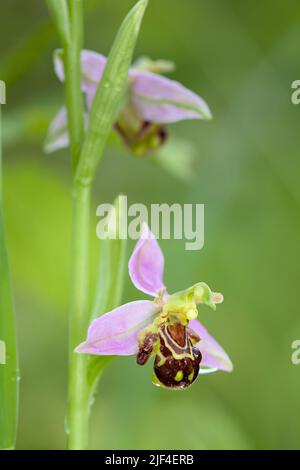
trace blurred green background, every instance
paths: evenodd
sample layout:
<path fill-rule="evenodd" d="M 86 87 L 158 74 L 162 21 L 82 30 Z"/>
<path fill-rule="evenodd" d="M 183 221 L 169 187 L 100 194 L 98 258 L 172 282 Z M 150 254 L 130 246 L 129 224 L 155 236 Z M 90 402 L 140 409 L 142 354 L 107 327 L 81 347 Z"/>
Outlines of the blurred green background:
<path fill-rule="evenodd" d="M 300 5 L 298 0 L 280 2 L 253 0 L 151 0 L 135 55 L 175 60 L 177 69 L 173 76 L 200 94 L 208 101 L 215 118 L 210 122 L 190 122 L 171 126 L 171 134 L 192 141 L 197 149 L 193 181 L 183 183 L 147 159 L 136 159 L 115 144 L 108 148 L 95 186 L 94 205 L 112 201 L 119 192 L 127 194 L 131 202 L 155 203 L 192 202 L 204 203 L 206 208 L 205 248 L 198 252 L 185 251 L 183 241 L 165 241 L 161 243 L 166 257 L 166 284 L 171 292 L 202 280 L 225 295 L 225 303 L 214 313 L 205 307 L 200 310 L 200 318 L 231 356 L 235 366 L 233 374 L 219 373 L 202 377 L 186 392 L 171 392 L 155 388 L 151 383 L 151 366 L 137 368 L 134 358 L 116 359 L 105 373 L 94 405 L 90 447 L 96 449 L 261 449 L 300 448 L 300 367 L 291 364 L 291 343 L 300 337 L 300 316 L 296 298 L 299 291 L 300 186 L 299 181 L 300 108 L 291 104 L 291 82 L 300 78 Z M 17 305 L 21 376 L 20 420 L 18 449 L 63 449 L 65 445 L 64 425 L 67 361 L 67 316 L 69 291 L 70 237 L 70 174 L 67 151 L 45 156 L 42 147 L 49 122 L 63 101 L 63 88 L 54 75 L 51 52 L 59 44 L 42 0 L 1 0 L 0 79 L 7 81 L 7 104 L 5 108 L 5 210 Z M 121 20 L 133 4 L 133 0 L 85 0 L 85 47 L 107 54 Z M 94 263 L 97 259 L 96 215 L 92 213 L 91 236 Z M 142 298 L 127 278 L 123 301 Z M 134 245 L 130 242 L 128 257 Z"/>

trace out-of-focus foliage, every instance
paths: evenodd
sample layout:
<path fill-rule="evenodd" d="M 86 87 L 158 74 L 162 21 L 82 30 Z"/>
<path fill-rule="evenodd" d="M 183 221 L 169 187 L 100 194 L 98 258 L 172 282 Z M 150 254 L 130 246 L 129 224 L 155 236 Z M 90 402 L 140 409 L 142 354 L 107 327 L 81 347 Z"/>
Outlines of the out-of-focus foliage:
<path fill-rule="evenodd" d="M 133 158 L 118 145 L 108 147 L 96 184 L 93 203 L 112 202 L 119 192 L 128 194 L 130 202 L 158 203 L 163 202 L 203 202 L 206 207 L 206 243 L 201 252 L 186 252 L 181 241 L 162 241 L 167 263 L 166 282 L 170 291 L 204 280 L 216 290 L 224 293 L 225 301 L 215 314 L 203 306 L 200 312 L 201 320 L 213 333 L 233 359 L 235 370 L 231 375 L 221 373 L 200 378 L 190 390 L 180 393 L 155 389 L 151 383 L 151 366 L 139 369 L 132 358 L 115 360 L 103 376 L 92 422 L 93 429 L 91 447 L 96 448 L 299 448 L 300 368 L 291 363 L 291 342 L 300 338 L 300 319 L 296 300 L 300 272 L 299 253 L 300 222 L 299 218 L 300 192 L 298 180 L 299 170 L 300 108 L 290 103 L 290 83 L 300 77 L 300 6 L 297 0 L 288 0 L 283 8 L 279 2 L 252 0 L 152 0 L 145 21 L 136 54 L 172 60 L 178 65 L 174 77 L 199 93 L 208 101 L 214 116 L 212 122 L 190 122 L 173 126 L 172 133 L 175 137 L 192 141 L 197 149 L 192 181 L 180 182 L 151 161 Z M 40 0 L 12 0 L 1 5 L 0 78 L 8 80 L 8 103 L 5 108 L 6 134 L 5 163 L 5 197 L 8 238 L 17 293 L 21 370 L 21 408 L 18 448 L 63 448 L 66 387 L 66 318 L 68 297 L 70 226 L 69 165 L 65 151 L 47 157 L 41 153 L 48 122 L 63 99 L 63 91 L 52 70 L 52 49 L 59 45 L 48 19 L 46 8 Z M 86 0 L 86 46 L 107 54 L 120 20 L 134 3 L 129 0 Z M 95 211 L 92 218 L 91 235 L 93 259 L 97 261 L 96 218 Z M 127 280 L 123 301 L 135 300 L 136 292 Z"/>

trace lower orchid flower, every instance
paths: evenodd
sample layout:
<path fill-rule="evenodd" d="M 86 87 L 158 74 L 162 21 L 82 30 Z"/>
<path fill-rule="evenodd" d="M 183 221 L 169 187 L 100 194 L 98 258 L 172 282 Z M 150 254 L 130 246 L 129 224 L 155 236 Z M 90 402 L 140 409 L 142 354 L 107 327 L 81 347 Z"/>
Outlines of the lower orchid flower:
<path fill-rule="evenodd" d="M 125 143 L 131 150 L 133 154 L 140 156 L 159 149 L 165 142 L 167 138 L 166 124 L 189 119 L 211 119 L 211 114 L 208 105 L 202 98 L 179 83 L 153 72 L 159 71 L 162 73 L 172 70 L 172 63 L 165 61 L 152 61 L 148 59 L 138 61 L 129 71 L 127 91 L 116 122 L 114 127 Z M 87 112 L 90 111 L 98 85 L 103 75 L 107 60 L 104 56 L 92 51 L 85 50 L 81 52 L 82 90 L 85 94 Z M 50 126 L 46 143 L 45 150 L 49 153 L 68 146 L 69 142 L 67 115 L 66 111 L 62 109 Z M 56 74 L 61 81 L 65 80 L 64 65 L 61 51 L 57 50 L 54 56 L 54 62 Z"/>
<path fill-rule="evenodd" d="M 125 304 L 101 316 L 93 321 L 89 329 L 87 340 L 77 347 L 76 352 L 98 355 L 117 355 L 121 356 L 136 355 L 136 360 L 139 365 L 144 365 L 151 357 L 155 355 L 153 378 L 153 383 L 160 386 L 173 389 L 184 389 L 190 386 L 196 379 L 200 373 L 213 372 L 219 370 L 230 372 L 233 368 L 231 360 L 222 348 L 197 319 L 198 313 L 197 306 L 204 303 L 215 310 L 217 304 L 223 302 L 223 296 L 218 293 L 213 293 L 207 285 L 201 282 L 183 291 L 169 295 L 163 283 L 164 257 L 157 241 L 145 223 L 141 235 L 129 262 L 129 274 L 133 283 L 137 289 L 154 297 L 154 301 L 140 300 Z"/>

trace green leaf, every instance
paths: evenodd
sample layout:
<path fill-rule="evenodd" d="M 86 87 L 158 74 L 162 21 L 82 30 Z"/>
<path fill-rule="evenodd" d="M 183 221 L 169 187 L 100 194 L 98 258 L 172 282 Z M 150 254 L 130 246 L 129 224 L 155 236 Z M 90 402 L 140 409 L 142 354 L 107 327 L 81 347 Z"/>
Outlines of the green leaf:
<path fill-rule="evenodd" d="M 94 177 L 99 163 L 103 153 L 107 139 L 117 116 L 121 103 L 126 91 L 128 76 L 128 71 L 131 64 L 134 51 L 144 13 L 149 0 L 140 0 L 130 12 L 122 23 L 112 47 L 102 79 L 98 87 L 91 110 L 89 128 L 83 146 L 76 174 L 76 178 L 81 184 L 86 185 L 90 184 Z"/>
<path fill-rule="evenodd" d="M 101 240 L 101 247 L 99 263 L 99 270 L 94 303 L 91 315 L 92 320 L 120 305 L 122 297 L 126 264 L 126 257 L 127 239 L 111 239 Z M 98 381 L 106 365 L 112 360 L 113 356 L 105 357 L 90 356 L 89 369 L 89 382 L 93 392 Z M 122 227 L 125 207 L 123 196 L 119 196 L 115 201 L 114 208 L 108 216 L 108 232 L 114 231 L 118 235 L 120 224 Z"/>
<path fill-rule="evenodd" d="M 126 256 L 127 240 L 118 238 L 119 228 L 124 222 L 123 218 L 125 213 L 124 196 L 120 195 L 116 199 L 112 210 L 108 216 L 108 232 L 112 233 L 113 230 L 116 234 L 116 239 L 108 238 L 101 241 L 98 277 L 95 299 L 92 311 L 92 319 L 93 319 L 110 310 L 116 307 L 120 304 L 122 295 Z"/>
<path fill-rule="evenodd" d="M 2 209 L 2 154 L 1 131 L 1 105 L 0 107 L 0 338 L 1 344 L 0 371 L 0 449 L 12 449 L 15 445 L 17 425 L 18 393 L 18 374 L 17 355 L 16 336 L 15 315 L 7 250 Z"/>

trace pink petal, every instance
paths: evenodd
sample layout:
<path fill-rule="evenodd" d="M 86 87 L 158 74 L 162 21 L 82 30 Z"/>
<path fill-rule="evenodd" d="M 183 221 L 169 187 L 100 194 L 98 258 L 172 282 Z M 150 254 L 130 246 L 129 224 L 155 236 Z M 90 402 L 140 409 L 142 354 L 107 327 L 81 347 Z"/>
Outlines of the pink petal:
<path fill-rule="evenodd" d="M 144 223 L 140 240 L 138 242 L 129 261 L 129 274 L 133 283 L 138 290 L 155 297 L 158 291 L 164 288 L 163 278 L 164 266 L 164 257 L 157 241 L 147 225 Z"/>
<path fill-rule="evenodd" d="M 138 334 L 142 329 L 151 324 L 155 317 L 159 312 L 159 308 L 152 302 L 147 300 L 131 302 L 123 305 L 101 316 L 93 321 L 88 331 L 88 336 L 86 341 L 77 347 L 76 352 L 99 355 L 131 355 L 136 353 L 138 348 Z"/>
<path fill-rule="evenodd" d="M 91 85 L 90 85 L 86 91 L 86 101 L 87 109 L 89 110 L 91 109 L 94 98 L 95 95 L 97 90 L 97 86 Z"/>
<path fill-rule="evenodd" d="M 44 146 L 44 151 L 47 153 L 51 153 L 58 150 L 69 147 L 69 140 L 68 123 L 67 112 L 66 108 L 62 108 L 53 120 L 49 127 L 48 132 Z M 88 125 L 88 114 L 84 112 L 84 128 L 87 129 Z"/>
<path fill-rule="evenodd" d="M 208 369 L 204 369 L 203 372 L 207 372 L 211 369 L 212 370 L 222 370 L 230 373 L 233 369 L 233 365 L 229 357 L 223 349 L 198 320 L 192 320 L 189 324 L 190 328 L 198 334 L 201 340 L 197 345 L 202 355 L 202 359 L 201 366 Z"/>
<path fill-rule="evenodd" d="M 202 98 L 179 83 L 162 76 L 149 72 L 131 69 L 130 73 L 132 98 L 133 103 L 142 118 L 146 121 L 158 123 L 170 123 L 188 119 L 211 119 L 211 114 L 208 105 Z"/>
<path fill-rule="evenodd" d="M 83 50 L 81 53 L 81 66 L 83 78 L 82 85 L 82 91 L 89 91 L 90 87 L 95 87 L 102 78 L 103 73 L 107 60 L 104 56 L 93 51 Z M 61 81 L 64 81 L 65 77 L 64 68 L 64 64 L 62 60 L 62 54 L 61 50 L 57 50 L 59 51 L 55 51 L 54 58 L 54 66 L 56 74 Z"/>
<path fill-rule="evenodd" d="M 98 87 L 97 86 L 102 77 L 107 61 L 106 57 L 93 51 L 83 50 L 81 53 L 81 64 L 84 82 L 83 80 L 83 90 L 88 91 L 90 86 Z"/>
<path fill-rule="evenodd" d="M 48 133 L 44 147 L 45 153 L 51 153 L 57 150 L 65 148 L 69 146 L 69 137 L 67 119 L 67 112 L 66 108 L 62 108 L 53 120 L 49 127 Z"/>
<path fill-rule="evenodd" d="M 63 50 L 62 49 L 58 49 L 54 51 L 53 61 L 54 59 L 54 69 L 57 76 L 59 80 L 63 82 L 65 80 L 64 67 L 64 63 L 62 59 L 63 54 Z"/>

